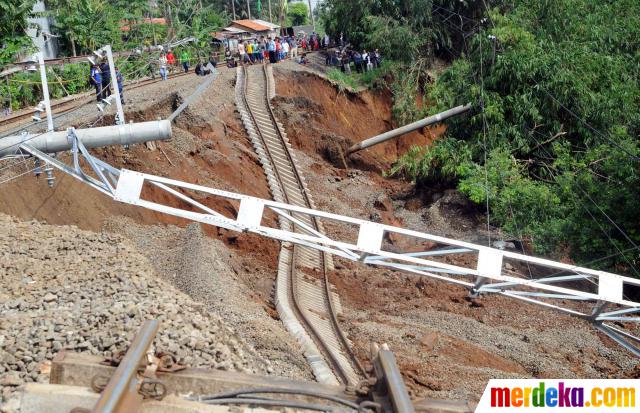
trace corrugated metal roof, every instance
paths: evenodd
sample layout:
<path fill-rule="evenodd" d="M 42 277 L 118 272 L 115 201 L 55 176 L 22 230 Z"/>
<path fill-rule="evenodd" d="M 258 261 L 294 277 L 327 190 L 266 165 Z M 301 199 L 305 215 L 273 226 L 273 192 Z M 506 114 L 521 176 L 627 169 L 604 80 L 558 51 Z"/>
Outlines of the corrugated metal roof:
<path fill-rule="evenodd" d="M 255 22 L 262 25 L 270 27 L 272 29 L 276 29 L 280 27 L 281 26 L 259 19 L 255 19 L 254 22 Z"/>
<path fill-rule="evenodd" d="M 272 30 L 272 27 L 259 23 L 255 20 L 251 20 L 246 19 L 242 20 L 236 20 L 232 22 L 232 26 L 234 25 L 250 29 L 250 30 L 255 32 L 266 31 Z"/>
<path fill-rule="evenodd" d="M 243 29 L 236 27 L 230 26 L 228 27 L 223 29 L 224 32 L 239 33 L 248 33 L 250 32 L 245 29 Z"/>

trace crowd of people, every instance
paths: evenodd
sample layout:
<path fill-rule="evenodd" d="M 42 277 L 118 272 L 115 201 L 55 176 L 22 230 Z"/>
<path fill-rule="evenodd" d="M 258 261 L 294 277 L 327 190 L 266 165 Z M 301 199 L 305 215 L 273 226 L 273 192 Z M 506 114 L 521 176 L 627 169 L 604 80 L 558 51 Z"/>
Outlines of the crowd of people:
<path fill-rule="evenodd" d="M 342 34 L 335 45 L 331 45 L 329 35 L 321 36 L 315 32 L 310 35 L 303 34 L 296 37 L 292 36 L 263 36 L 239 41 L 236 48 L 226 46 L 224 54 L 224 61 L 228 67 L 235 67 L 239 64 L 250 65 L 267 62 L 272 63 L 277 63 L 285 59 L 292 59 L 301 64 L 308 64 L 306 53 L 322 49 L 326 49 L 326 64 L 338 67 L 345 73 L 352 73 L 352 67 L 360 74 L 381 66 L 382 58 L 378 49 L 370 52 L 354 50 L 344 46 Z M 90 84 L 95 87 L 96 99 L 101 111 L 108 102 L 111 95 L 111 72 L 107 61 L 92 65 L 90 75 Z M 184 49 L 177 56 L 170 50 L 161 52 L 156 67 L 162 80 L 168 80 L 169 72 L 179 70 L 188 74 L 192 60 L 189 51 Z M 217 65 L 219 60 L 222 56 L 218 53 L 211 53 L 208 60 L 198 59 L 194 71 L 195 75 L 203 76 L 209 74 Z M 124 77 L 116 66 L 115 70 L 116 82 L 122 103 L 124 104 L 123 85 Z M 336 46 L 335 51 L 329 47 Z"/>
<path fill-rule="evenodd" d="M 340 67 L 342 72 L 350 74 L 352 70 L 351 68 L 352 64 L 358 73 L 364 73 L 380 66 L 382 62 L 382 57 L 378 49 L 370 52 L 364 49 L 361 53 L 357 50 L 350 50 L 338 49 L 333 53 L 326 54 L 326 64 Z"/>
<path fill-rule="evenodd" d="M 273 63 L 277 63 L 285 59 L 293 59 L 299 63 L 306 64 L 305 52 L 318 50 L 329 46 L 329 36 L 320 37 L 315 32 L 308 36 L 304 35 L 296 37 L 292 36 L 282 36 L 268 37 L 262 36 L 251 39 L 239 41 L 236 50 L 227 47 L 225 51 L 225 61 L 228 67 L 235 67 L 239 63 L 243 65 L 249 65 L 266 62 Z"/>

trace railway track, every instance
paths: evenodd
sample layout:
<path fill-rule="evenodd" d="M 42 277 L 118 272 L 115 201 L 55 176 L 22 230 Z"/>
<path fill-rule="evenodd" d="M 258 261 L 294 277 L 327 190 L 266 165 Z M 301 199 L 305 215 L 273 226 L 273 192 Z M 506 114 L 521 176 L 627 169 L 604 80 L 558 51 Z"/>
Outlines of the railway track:
<path fill-rule="evenodd" d="M 284 324 L 303 346 L 308 360 L 318 381 L 325 383 L 354 385 L 367 375 L 351 349 L 351 344 L 341 329 L 337 318 L 341 310 L 339 297 L 335 293 L 327 275 L 333 266 L 331 256 L 307 247 L 285 243 L 281 246 L 275 295 L 277 307 Z M 236 102 L 255 149 L 259 155 L 275 200 L 302 207 L 313 208 L 313 202 L 305 183 L 296 166 L 296 159 L 282 126 L 277 120 L 270 103 L 275 94 L 275 88 L 271 65 L 237 68 Z M 280 228 L 303 233 L 324 232 L 321 223 L 311 217 L 293 214 L 297 222 L 280 218 Z"/>
<path fill-rule="evenodd" d="M 95 101 L 95 91 L 89 91 L 51 105 L 52 115 L 59 115 L 73 110 L 80 106 L 90 103 Z M 16 123 L 22 120 L 31 118 L 33 114 L 33 110 L 24 110 L 11 116 L 0 119 L 0 126 L 3 126 Z M 125 84 L 126 91 L 134 90 L 141 87 L 161 81 L 161 78 L 149 79 L 134 81 Z M 180 77 L 193 73 L 176 73 L 178 74 L 171 75 L 170 78 Z"/>

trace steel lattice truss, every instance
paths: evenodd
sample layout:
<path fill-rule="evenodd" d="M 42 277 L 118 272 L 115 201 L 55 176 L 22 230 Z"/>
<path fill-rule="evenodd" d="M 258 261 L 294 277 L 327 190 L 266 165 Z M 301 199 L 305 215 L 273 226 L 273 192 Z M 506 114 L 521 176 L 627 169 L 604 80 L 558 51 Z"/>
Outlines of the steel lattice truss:
<path fill-rule="evenodd" d="M 21 147 L 23 151 L 86 183 L 117 201 L 138 206 L 166 214 L 239 232 L 250 232 L 288 243 L 296 243 L 368 265 L 386 267 L 465 286 L 475 296 L 487 293 L 498 294 L 559 311 L 589 321 L 599 330 L 636 355 L 640 357 L 639 321 L 640 303 L 626 298 L 627 288 L 640 287 L 640 280 L 605 272 L 447 238 L 317 210 L 309 209 L 128 170 L 119 170 L 91 156 L 70 128 L 68 138 L 73 140 L 73 166 L 69 166 L 60 161 L 25 144 Z M 339 238 L 324 235 L 305 225 L 300 218 L 305 215 L 317 217 L 331 233 L 343 234 Z M 149 200 L 150 189 L 163 191 L 174 198 L 173 206 Z M 275 217 L 289 221 L 307 230 L 305 234 L 281 230 L 275 222 Z M 96 177 L 83 172 L 79 160 L 81 155 Z"/>

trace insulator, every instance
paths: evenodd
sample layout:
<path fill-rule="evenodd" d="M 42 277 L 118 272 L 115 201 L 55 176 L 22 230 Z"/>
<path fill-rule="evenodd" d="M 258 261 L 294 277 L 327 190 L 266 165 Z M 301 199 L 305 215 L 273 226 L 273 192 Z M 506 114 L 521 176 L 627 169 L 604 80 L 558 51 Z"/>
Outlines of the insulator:
<path fill-rule="evenodd" d="M 47 183 L 49 188 L 53 188 L 54 184 L 55 178 L 53 175 L 53 169 L 48 163 L 44 169 L 47 179 Z"/>

